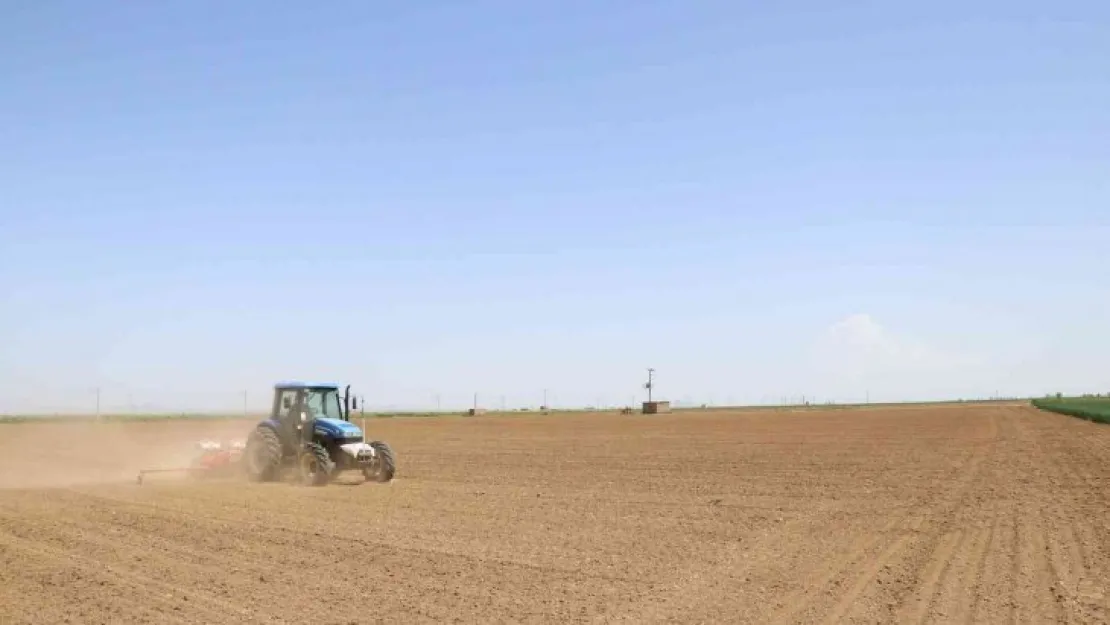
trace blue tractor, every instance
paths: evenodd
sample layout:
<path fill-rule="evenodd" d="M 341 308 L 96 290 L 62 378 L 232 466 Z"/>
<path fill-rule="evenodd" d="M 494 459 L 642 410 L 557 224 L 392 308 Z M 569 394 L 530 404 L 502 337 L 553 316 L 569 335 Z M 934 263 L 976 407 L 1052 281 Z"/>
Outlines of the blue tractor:
<path fill-rule="evenodd" d="M 256 426 L 247 440 L 242 459 L 247 474 L 253 481 L 271 481 L 277 479 L 284 469 L 295 468 L 302 483 L 316 486 L 325 485 L 338 473 L 351 470 L 359 470 L 368 481 L 387 482 L 393 479 L 395 468 L 395 457 L 389 445 L 381 441 L 365 442 L 362 430 L 350 420 L 351 410 L 357 408 L 357 401 L 350 394 L 350 386 L 341 396 L 338 385 L 329 383 L 281 382 L 276 384 L 271 416 Z"/>

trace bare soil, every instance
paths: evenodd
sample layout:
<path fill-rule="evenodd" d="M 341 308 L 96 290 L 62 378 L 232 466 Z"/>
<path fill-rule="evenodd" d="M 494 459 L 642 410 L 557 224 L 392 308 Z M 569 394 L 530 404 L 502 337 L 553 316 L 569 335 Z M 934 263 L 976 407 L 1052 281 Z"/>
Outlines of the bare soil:
<path fill-rule="evenodd" d="M 240 480 L 198 482 L 169 476 L 134 484 L 138 468 L 186 463 L 198 438 L 245 438 L 250 422 L 0 425 L 0 623 L 355 623 L 390 622 L 1071 623 L 1110 623 L 1110 428 L 1017 405 L 835 411 L 389 419 L 370 422 L 371 436 L 389 441 L 398 453 L 398 479 L 391 484 L 333 485 L 317 489 L 289 483 L 253 484 Z"/>

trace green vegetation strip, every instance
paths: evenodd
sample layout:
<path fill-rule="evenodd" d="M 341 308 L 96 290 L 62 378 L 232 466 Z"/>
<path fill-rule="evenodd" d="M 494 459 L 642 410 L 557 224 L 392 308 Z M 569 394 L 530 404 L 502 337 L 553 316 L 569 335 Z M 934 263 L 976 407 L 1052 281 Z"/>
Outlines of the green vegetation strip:
<path fill-rule="evenodd" d="M 1032 404 L 1039 409 L 1080 418 L 1099 423 L 1110 423 L 1110 397 L 1051 397 L 1049 398 L 1040 398 L 1032 400 Z"/>

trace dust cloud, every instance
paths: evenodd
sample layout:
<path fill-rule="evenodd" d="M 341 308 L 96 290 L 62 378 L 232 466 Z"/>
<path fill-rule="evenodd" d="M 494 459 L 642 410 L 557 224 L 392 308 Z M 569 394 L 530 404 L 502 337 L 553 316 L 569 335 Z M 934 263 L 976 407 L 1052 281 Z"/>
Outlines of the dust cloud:
<path fill-rule="evenodd" d="M 0 424 L 0 440 L 5 453 L 0 454 L 0 488 L 44 488 L 127 482 L 134 482 L 140 469 L 187 468 L 198 453 L 196 443 L 202 440 L 228 441 L 245 440 L 252 424 L 238 421 L 114 422 L 82 421 L 53 422 L 45 419 L 41 422 Z M 158 480 L 179 479 L 186 474 L 165 473 L 157 476 Z"/>

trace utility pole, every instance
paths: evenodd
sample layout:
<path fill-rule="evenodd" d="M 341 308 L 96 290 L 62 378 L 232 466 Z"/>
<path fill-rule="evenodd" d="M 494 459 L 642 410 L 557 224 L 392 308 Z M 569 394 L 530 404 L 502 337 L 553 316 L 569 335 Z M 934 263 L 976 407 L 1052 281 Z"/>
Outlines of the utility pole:
<path fill-rule="evenodd" d="M 363 395 L 358 397 L 360 416 L 360 423 L 365 437 L 367 430 L 366 426 L 365 409 L 365 400 Z"/>
<path fill-rule="evenodd" d="M 646 384 L 644 385 L 647 391 L 648 395 L 648 400 L 649 404 L 652 400 L 653 380 L 654 373 L 656 371 L 652 368 L 648 368 L 648 379 Z"/>
<path fill-rule="evenodd" d="M 441 396 L 438 392 L 435 396 L 436 403 L 437 409 L 436 407 L 437 412 L 442 412 L 441 405 Z"/>
<path fill-rule="evenodd" d="M 473 396 L 473 407 L 475 411 L 477 411 L 478 405 L 478 394 L 476 391 Z"/>
<path fill-rule="evenodd" d="M 543 392 L 543 398 L 544 396 L 542 410 L 546 411 L 549 408 L 548 403 L 548 389 L 545 388 Z"/>

